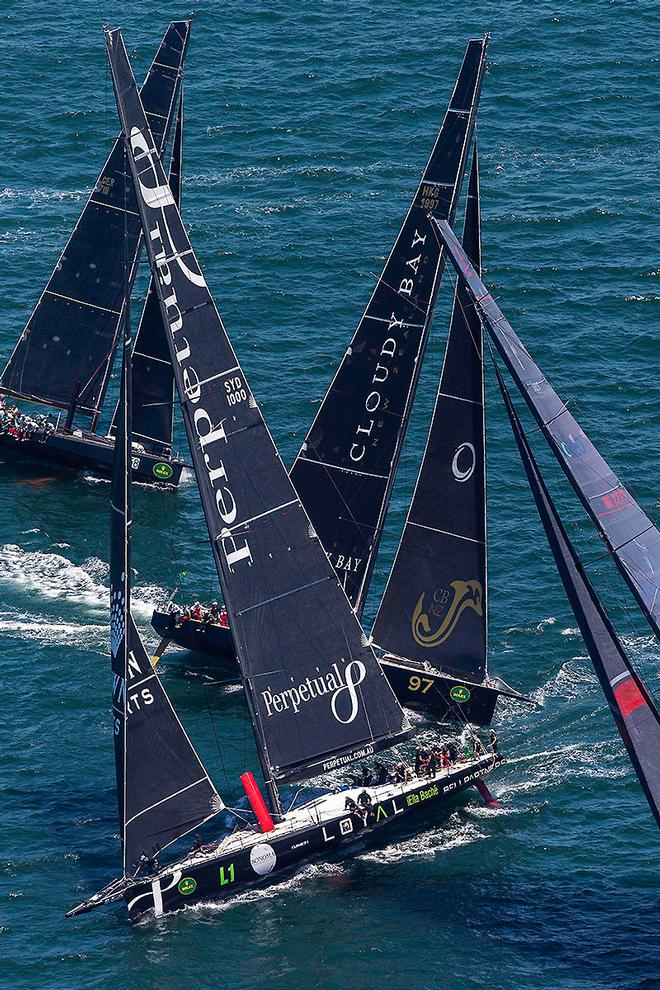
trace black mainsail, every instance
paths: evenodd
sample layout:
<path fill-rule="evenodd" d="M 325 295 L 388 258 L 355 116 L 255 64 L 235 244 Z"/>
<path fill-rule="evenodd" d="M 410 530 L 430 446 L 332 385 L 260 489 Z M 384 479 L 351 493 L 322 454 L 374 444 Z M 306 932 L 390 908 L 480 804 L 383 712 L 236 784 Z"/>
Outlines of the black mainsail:
<path fill-rule="evenodd" d="M 352 605 L 360 615 L 369 586 L 429 332 L 436 297 L 444 267 L 443 253 L 432 231 L 428 214 L 453 221 L 462 184 L 482 86 L 489 36 L 469 42 L 448 109 L 428 163 L 396 241 L 356 331 L 291 470 L 291 478 Z"/>
<path fill-rule="evenodd" d="M 0 392 L 63 409 L 75 408 L 92 416 L 92 425 L 95 429 L 103 401 L 119 337 L 125 293 L 123 259 L 127 249 L 132 283 L 140 244 L 140 226 L 132 183 L 125 198 L 122 141 L 117 139 L 76 226 L 0 378 Z M 169 25 L 141 90 L 145 106 L 159 152 L 163 150 L 173 122 L 179 85 L 190 31 L 190 21 L 176 21 Z M 127 205 L 127 232 L 124 240 L 124 201 Z"/>
<path fill-rule="evenodd" d="M 443 368 L 426 447 L 398 551 L 374 625 L 373 640 L 382 648 L 395 656 L 431 664 L 437 669 L 479 683 L 485 678 L 487 661 L 486 484 L 483 361 L 483 334 L 480 320 L 463 286 L 457 282 Z M 481 267 L 478 161 L 476 147 L 473 155 L 462 245 L 478 272 Z"/>
<path fill-rule="evenodd" d="M 441 220 L 436 227 L 454 265 L 510 372 L 576 493 L 599 531 L 656 635 L 660 637 L 660 533 L 595 447 L 550 384 L 506 319 L 470 263 L 449 225 Z"/>
<path fill-rule="evenodd" d="M 113 82 L 151 265 L 167 331 L 176 383 L 214 558 L 233 631 L 248 706 L 269 791 L 275 801 L 275 780 L 308 778 L 360 755 L 393 744 L 409 733 L 408 723 L 386 680 L 298 498 L 243 373 L 194 254 L 152 139 L 120 31 L 107 31 L 106 38 Z"/>
<path fill-rule="evenodd" d="M 111 652 L 113 683 L 113 716 L 116 770 L 124 877 L 134 874 L 144 856 L 149 860 L 161 850 L 217 813 L 223 804 L 174 711 L 157 674 L 153 669 L 131 615 L 130 594 L 131 489 L 132 479 L 130 439 L 131 433 L 131 348 L 128 307 L 124 307 L 126 324 L 123 352 L 117 436 L 115 444 L 111 488 L 111 543 L 110 554 Z"/>
<path fill-rule="evenodd" d="M 498 368 L 496 367 L 498 380 L 518 449 L 537 508 L 564 587 L 606 699 L 655 818 L 660 827 L 660 714 L 644 684 L 636 672 L 572 545 L 541 475 L 533 454 Z"/>
<path fill-rule="evenodd" d="M 135 340 L 132 359 L 132 422 L 133 440 L 142 445 L 144 449 L 159 456 L 169 456 L 172 450 L 174 407 L 174 376 L 159 302 L 152 277 L 150 281 Z M 179 103 L 169 174 L 169 185 L 179 210 L 181 206 L 183 131 L 183 84 L 181 84 Z M 114 415 L 109 435 L 115 436 L 118 407 Z"/>

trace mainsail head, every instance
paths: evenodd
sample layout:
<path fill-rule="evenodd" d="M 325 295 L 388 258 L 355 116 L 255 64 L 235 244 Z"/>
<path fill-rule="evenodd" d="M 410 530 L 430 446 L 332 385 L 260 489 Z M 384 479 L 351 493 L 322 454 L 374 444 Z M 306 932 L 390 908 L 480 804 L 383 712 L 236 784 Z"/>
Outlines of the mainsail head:
<path fill-rule="evenodd" d="M 607 547 L 636 598 L 656 636 L 660 636 L 660 533 L 590 440 L 534 361 L 477 274 L 448 224 L 442 220 L 435 226 L 459 275 L 522 395 L 542 430 L 550 447 L 590 517 L 604 538 Z"/>
<path fill-rule="evenodd" d="M 402 537 L 373 628 L 373 637 L 378 646 L 399 657 L 432 664 L 436 668 L 480 683 L 486 674 L 487 628 L 485 426 L 483 392 L 483 337 L 481 323 L 464 287 L 457 282 L 443 368 L 426 447 Z M 474 148 L 462 245 L 477 271 L 481 268 L 479 185 L 477 152 Z"/>
<path fill-rule="evenodd" d="M 141 230 L 132 187 L 124 191 L 123 143 L 117 139 L 75 228 L 1 376 L 0 391 L 67 410 L 74 399 L 78 410 L 99 417 L 120 333 L 125 292 L 123 260 L 127 252 L 131 285 L 140 243 Z M 142 88 L 141 93 L 159 151 L 163 149 L 174 120 L 179 85 L 190 31 L 190 21 L 175 21 L 168 27 Z M 129 213 L 124 224 L 124 202 Z"/>
<path fill-rule="evenodd" d="M 135 339 L 132 358 L 132 437 L 147 450 L 159 456 L 170 456 L 172 448 L 174 409 L 174 377 L 160 305 L 152 277 L 150 281 Z M 183 135 L 183 82 L 180 89 L 178 110 L 169 173 L 169 186 L 180 210 L 181 198 Z M 116 407 L 109 435 L 115 436 L 118 411 Z"/>
<path fill-rule="evenodd" d="M 528 441 L 500 373 L 496 365 L 497 377 L 519 452 L 538 511 L 563 584 L 608 704 L 655 818 L 660 827 L 660 713 L 629 658 L 580 562 L 542 477 Z"/>
<path fill-rule="evenodd" d="M 410 729 L 299 501 L 242 370 L 195 257 L 152 138 L 119 30 L 106 33 L 111 71 L 151 265 L 166 326 L 178 393 L 212 548 L 237 649 L 243 683 L 266 779 L 304 778 L 400 740 Z"/>
<path fill-rule="evenodd" d="M 110 620 L 115 758 L 124 876 L 133 874 L 143 858 L 150 858 L 178 838 L 200 825 L 224 806 L 174 711 L 161 682 L 147 655 L 131 615 L 130 551 L 132 515 L 131 484 L 131 348 L 128 305 L 125 309 L 125 328 L 117 430 L 111 483 Z"/>
<path fill-rule="evenodd" d="M 435 302 L 444 267 L 444 255 L 430 227 L 429 215 L 453 220 L 464 176 L 479 101 L 489 38 L 470 40 L 451 99 L 434 147 L 399 234 L 351 342 L 291 470 L 291 478 L 352 605 L 361 615 L 381 538 L 406 429 L 427 342 Z"/>

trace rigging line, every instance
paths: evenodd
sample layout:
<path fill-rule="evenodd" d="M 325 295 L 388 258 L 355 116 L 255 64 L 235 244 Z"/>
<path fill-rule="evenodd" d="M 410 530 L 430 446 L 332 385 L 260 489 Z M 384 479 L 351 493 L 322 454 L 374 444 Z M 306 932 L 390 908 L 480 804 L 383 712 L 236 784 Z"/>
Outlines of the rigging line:
<path fill-rule="evenodd" d="M 544 436 L 547 429 L 549 433 L 549 428 L 557 418 L 567 412 L 571 415 L 569 407 L 575 400 L 571 398 L 569 401 L 565 401 L 558 396 L 563 406 L 562 410 L 546 422 L 541 425 L 539 425 L 532 431 L 526 431 L 524 435 L 529 436 L 535 432 L 544 432 Z M 601 482 L 605 483 L 609 479 L 605 475 L 595 469 L 593 465 L 587 463 L 582 461 L 583 466 L 587 467 L 592 474 Z M 649 519 L 651 518 L 644 510 L 639 503 L 634 497 L 631 487 L 626 484 L 626 490 L 630 492 L 633 499 L 638 509 L 646 515 Z M 520 344 L 515 341 L 507 334 L 505 330 L 502 330 L 503 336 L 506 337 L 512 347 L 515 347 L 518 351 L 520 348 Z M 529 353 L 523 343 L 522 348 L 524 353 L 533 361 Z M 558 442 L 550 432 L 549 434 L 552 444 L 558 444 Z M 546 382 L 550 388 L 553 388 L 545 375 L 544 374 L 542 380 Z M 465 317 L 465 311 L 459 299 L 459 304 Z M 608 466 L 610 472 L 616 476 L 616 473 Z M 595 446 L 592 441 L 590 441 L 598 454 L 599 452 Z M 476 308 L 474 303 L 470 304 L 475 308 Z M 457 280 L 459 276 L 455 276 L 455 280 Z M 433 227 L 432 229 L 435 235 L 435 230 Z M 654 525 L 652 519 L 651 521 L 652 525 Z M 577 424 L 580 429 L 582 428 Z M 489 378 L 490 376 L 490 370 L 489 372 Z"/>
<path fill-rule="evenodd" d="M 213 715 L 207 691 L 207 684 L 203 682 L 202 685 L 202 690 L 212 728 L 217 750 L 221 765 L 227 792 L 230 789 L 229 780 L 225 765 Z"/>
<path fill-rule="evenodd" d="M 423 315 L 426 323 L 426 315 L 428 311 L 428 302 L 425 308 L 420 306 L 410 297 L 402 297 L 399 291 L 387 282 L 385 280 L 382 276 L 376 276 L 376 274 L 370 271 L 369 274 L 375 279 L 377 284 L 382 284 L 397 296 L 403 300 L 404 304 L 409 304 Z"/>

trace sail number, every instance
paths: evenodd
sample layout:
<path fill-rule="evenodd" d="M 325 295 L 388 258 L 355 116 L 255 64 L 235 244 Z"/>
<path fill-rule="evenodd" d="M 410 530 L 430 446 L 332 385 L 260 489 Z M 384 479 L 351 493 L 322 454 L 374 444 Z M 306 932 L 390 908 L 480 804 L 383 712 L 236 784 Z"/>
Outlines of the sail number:
<path fill-rule="evenodd" d="M 226 869 L 223 865 L 219 868 L 220 880 L 220 885 L 223 886 L 234 882 L 235 878 L 234 865 L 232 862 Z"/>
<path fill-rule="evenodd" d="M 228 405 L 232 406 L 235 405 L 247 399 L 247 393 L 240 377 L 235 377 L 225 381 L 225 387 L 227 394 Z"/>
<path fill-rule="evenodd" d="M 409 680 L 408 686 L 408 690 L 415 693 L 421 689 L 421 693 L 427 693 L 434 684 L 434 680 L 426 677 L 420 677 L 417 675 L 412 675 Z"/>
<path fill-rule="evenodd" d="M 430 210 L 434 210 L 438 206 L 439 198 L 439 191 L 438 187 L 431 185 L 424 185 L 422 189 L 421 208 Z"/>

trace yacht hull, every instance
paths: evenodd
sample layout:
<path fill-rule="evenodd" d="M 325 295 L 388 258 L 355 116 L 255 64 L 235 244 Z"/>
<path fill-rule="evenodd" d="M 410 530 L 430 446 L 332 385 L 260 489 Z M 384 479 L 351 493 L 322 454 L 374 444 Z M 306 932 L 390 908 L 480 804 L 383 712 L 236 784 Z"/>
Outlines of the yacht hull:
<path fill-rule="evenodd" d="M 495 679 L 488 683 L 477 683 L 452 677 L 435 670 L 427 670 L 406 661 L 385 656 L 380 663 L 399 702 L 407 707 L 426 712 L 439 719 L 470 723 L 481 726 L 489 726 L 493 719 L 498 697 L 503 696 L 530 703 L 530 699 Z M 188 650 L 213 658 L 213 670 L 227 677 L 237 677 L 238 673 L 231 629 L 214 624 L 206 625 L 191 619 L 176 627 L 170 614 L 155 610 L 152 617 L 152 625 L 159 635 Z"/>
<path fill-rule="evenodd" d="M 22 441 L 9 434 L 0 434 L 0 455 L 21 462 L 39 462 L 54 467 L 89 471 L 96 475 L 109 478 L 111 474 L 114 449 L 114 441 L 86 431 L 65 432 L 58 430 L 44 437 L 40 433 Z M 178 486 L 185 463 L 179 460 L 155 455 L 144 451 L 133 451 L 133 481 L 159 486 Z"/>
<path fill-rule="evenodd" d="M 356 800 L 362 789 L 356 788 L 326 796 L 289 815 L 270 833 L 244 832 L 229 836 L 215 852 L 193 854 L 144 883 L 131 886 L 124 894 L 130 919 L 133 923 L 146 921 L 200 903 L 216 903 L 228 901 L 238 893 L 252 887 L 265 886 L 286 878 L 307 862 L 347 855 L 351 846 L 374 842 L 406 827 L 416 831 L 427 818 L 442 812 L 455 796 L 506 762 L 500 757 L 489 756 L 456 765 L 428 779 L 366 788 L 373 801 L 372 810 L 366 825 L 357 814 L 344 810 L 346 795 Z"/>

